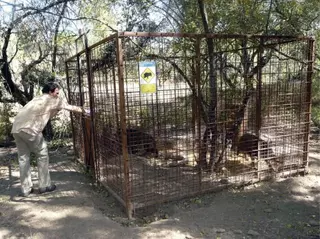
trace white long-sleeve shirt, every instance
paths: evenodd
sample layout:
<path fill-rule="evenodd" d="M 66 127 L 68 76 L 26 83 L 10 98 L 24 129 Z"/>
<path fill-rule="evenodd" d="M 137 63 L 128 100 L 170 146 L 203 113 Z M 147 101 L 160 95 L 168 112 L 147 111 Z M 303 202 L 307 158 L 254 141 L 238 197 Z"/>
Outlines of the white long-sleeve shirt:
<path fill-rule="evenodd" d="M 48 94 L 44 94 L 34 98 L 23 107 L 14 119 L 13 125 L 11 133 L 18 133 L 22 131 L 32 135 L 37 135 L 41 133 L 46 125 L 50 118 L 54 117 L 58 112 L 59 110 L 64 109 L 75 112 L 82 113 L 82 107 L 70 105 L 67 102 L 64 98 L 56 97 L 52 96 Z"/>

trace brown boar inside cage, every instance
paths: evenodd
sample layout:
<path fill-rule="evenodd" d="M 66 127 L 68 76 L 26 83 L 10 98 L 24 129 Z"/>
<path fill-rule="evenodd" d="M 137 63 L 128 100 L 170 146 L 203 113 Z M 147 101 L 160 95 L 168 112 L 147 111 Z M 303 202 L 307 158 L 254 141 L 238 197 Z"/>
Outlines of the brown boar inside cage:
<path fill-rule="evenodd" d="M 72 119 L 75 147 L 77 155 L 84 164 L 91 169 L 95 177 L 126 207 L 129 218 L 136 209 L 167 201 L 195 195 L 237 184 L 254 182 L 276 176 L 287 176 L 306 171 L 308 160 L 308 142 L 310 122 L 311 79 L 313 67 L 314 42 L 312 38 L 302 37 L 249 36 L 243 35 L 209 35 L 162 33 L 133 33 L 125 32 L 113 35 L 83 50 L 66 61 L 69 96 L 72 104 L 84 104 L 91 109 L 91 116 L 85 119 L 73 114 Z M 147 63 L 144 72 L 140 63 Z"/>

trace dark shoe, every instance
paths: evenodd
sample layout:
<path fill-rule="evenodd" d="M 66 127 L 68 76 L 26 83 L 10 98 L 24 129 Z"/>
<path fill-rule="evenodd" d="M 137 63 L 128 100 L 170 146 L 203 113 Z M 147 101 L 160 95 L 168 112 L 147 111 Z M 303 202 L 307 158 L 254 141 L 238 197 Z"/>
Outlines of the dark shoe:
<path fill-rule="evenodd" d="M 56 185 L 52 184 L 54 185 L 49 186 L 45 188 L 39 188 L 39 192 L 40 194 L 48 192 L 51 192 L 55 190 L 56 189 Z"/>
<path fill-rule="evenodd" d="M 30 194 L 34 192 L 34 190 L 32 187 L 31 190 L 28 192 L 22 192 L 18 195 L 24 197 L 28 197 Z"/>

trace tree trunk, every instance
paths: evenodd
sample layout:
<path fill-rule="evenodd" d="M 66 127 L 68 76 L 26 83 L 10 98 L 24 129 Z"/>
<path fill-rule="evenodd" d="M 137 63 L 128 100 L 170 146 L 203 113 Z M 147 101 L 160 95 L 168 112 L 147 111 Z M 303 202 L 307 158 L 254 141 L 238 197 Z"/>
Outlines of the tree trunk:
<path fill-rule="evenodd" d="M 245 94 L 243 98 L 240 106 L 235 115 L 234 121 L 232 125 L 231 129 L 226 132 L 225 139 L 225 146 L 219 156 L 215 164 L 213 165 L 212 170 L 216 169 L 218 165 L 222 160 L 226 149 L 231 142 L 233 150 L 236 146 L 239 134 L 240 127 L 244 119 L 246 110 L 251 96 L 255 93 L 254 82 L 255 81 L 254 76 L 267 64 L 271 57 L 270 53 L 268 57 L 262 55 L 263 51 L 259 48 L 258 50 L 261 54 L 259 58 L 255 67 L 252 67 L 252 63 L 249 56 L 248 51 L 247 40 L 245 39 L 242 43 L 242 63 L 244 71 L 244 82 L 246 87 L 245 90 Z"/>
<path fill-rule="evenodd" d="M 53 44 L 52 62 L 52 71 L 55 75 L 56 71 L 57 58 L 58 46 L 58 37 L 60 24 L 64 15 L 68 2 L 67 0 L 63 5 L 61 12 L 59 16 L 59 18 L 56 24 L 55 29 Z"/>
<path fill-rule="evenodd" d="M 203 168 L 209 166 L 209 167 L 214 163 L 216 152 L 217 129 L 216 118 L 217 94 L 217 85 L 215 67 L 214 65 L 215 61 L 214 46 L 212 38 L 206 38 L 207 44 L 209 63 L 209 80 L 210 96 L 210 100 L 208 108 L 208 119 L 205 132 L 204 132 L 201 144 L 201 152 L 199 156 L 199 160 L 198 162 L 200 167 Z M 211 32 L 208 25 L 208 21 L 206 12 L 203 0 L 198 0 L 198 4 L 202 21 L 204 28 L 206 34 Z M 209 164 L 208 166 L 206 157 L 209 147 L 210 145 L 210 157 Z"/>

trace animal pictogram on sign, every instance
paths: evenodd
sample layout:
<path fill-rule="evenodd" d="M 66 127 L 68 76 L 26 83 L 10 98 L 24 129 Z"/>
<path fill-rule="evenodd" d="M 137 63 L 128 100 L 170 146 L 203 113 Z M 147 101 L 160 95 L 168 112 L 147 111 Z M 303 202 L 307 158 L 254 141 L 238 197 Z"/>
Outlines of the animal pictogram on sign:
<path fill-rule="evenodd" d="M 145 79 L 148 78 L 152 76 L 152 73 L 148 72 L 145 72 L 143 75 L 144 80 Z"/>
<path fill-rule="evenodd" d="M 141 75 L 142 79 L 148 83 L 154 78 L 155 74 L 148 68 L 146 68 L 142 73 Z"/>

